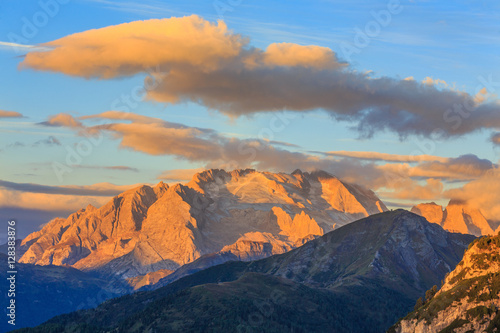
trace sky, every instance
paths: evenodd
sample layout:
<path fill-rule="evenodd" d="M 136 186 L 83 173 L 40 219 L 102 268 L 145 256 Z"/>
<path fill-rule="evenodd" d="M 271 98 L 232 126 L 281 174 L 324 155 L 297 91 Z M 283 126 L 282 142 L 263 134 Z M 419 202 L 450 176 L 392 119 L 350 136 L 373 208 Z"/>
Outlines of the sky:
<path fill-rule="evenodd" d="M 0 165 L 0 220 L 16 218 L 22 226 L 19 236 L 24 236 L 53 217 L 66 215 L 90 203 L 99 207 L 111 197 L 138 184 L 188 182 L 194 173 L 206 168 L 252 168 L 277 172 L 323 169 L 346 181 L 360 184 L 375 191 L 389 207 L 410 207 L 416 203 L 433 201 L 445 205 L 451 199 L 464 200 L 480 208 L 489 220 L 499 220 L 500 173 L 498 169 L 500 146 L 500 107 L 497 94 L 500 89 L 500 3 L 493 1 L 286 1 L 217 0 L 213 1 L 156 1 L 60 0 L 22 1 L 7 0 L 0 2 Z"/>

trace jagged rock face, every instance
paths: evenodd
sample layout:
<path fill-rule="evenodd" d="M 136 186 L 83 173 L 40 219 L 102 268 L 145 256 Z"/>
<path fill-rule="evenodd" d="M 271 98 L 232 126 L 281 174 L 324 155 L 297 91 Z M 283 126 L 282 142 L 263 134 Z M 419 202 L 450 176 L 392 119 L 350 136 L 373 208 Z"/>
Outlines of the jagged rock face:
<path fill-rule="evenodd" d="M 443 286 L 432 299 L 408 315 L 389 330 L 397 333 L 408 332 L 426 333 L 443 332 L 469 332 L 497 332 L 500 328 L 500 235 L 476 239 L 465 253 L 463 259 L 457 266 L 445 279 Z"/>
<path fill-rule="evenodd" d="M 412 208 L 411 211 L 426 218 L 430 222 L 438 224 L 448 231 L 470 234 L 477 236 L 495 234 L 490 224 L 483 215 L 480 210 L 472 207 L 464 203 L 451 200 L 445 210 L 443 212 L 443 207 L 434 203 L 430 203 L 420 204 Z"/>
<path fill-rule="evenodd" d="M 115 197 L 100 209 L 90 206 L 71 215 L 66 219 L 58 218 L 47 224 L 43 229 L 28 236 L 22 243 L 24 253 L 20 262 L 44 265 L 69 265 L 85 271 L 93 271 L 130 278 L 159 270 L 174 270 L 207 254 L 214 253 L 232 253 L 237 259 L 249 260 L 287 251 L 303 244 L 308 240 L 362 217 L 388 210 L 373 192 L 355 185 L 347 184 L 324 172 L 304 173 L 297 171 L 291 174 L 260 172 L 253 170 L 236 170 L 232 172 L 221 170 L 207 170 L 194 176 L 188 184 L 171 186 L 161 183 L 154 187 L 142 186 L 125 192 Z"/>

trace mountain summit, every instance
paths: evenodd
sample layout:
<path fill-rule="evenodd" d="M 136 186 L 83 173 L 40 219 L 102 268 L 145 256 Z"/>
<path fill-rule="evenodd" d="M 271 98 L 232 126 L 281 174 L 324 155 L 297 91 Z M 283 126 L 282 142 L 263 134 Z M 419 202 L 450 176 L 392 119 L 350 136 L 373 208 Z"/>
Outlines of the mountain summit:
<path fill-rule="evenodd" d="M 229 172 L 213 168 L 194 175 L 192 180 L 186 184 L 167 185 L 162 182 L 153 187 L 145 185 L 127 191 L 113 198 L 104 206 L 97 208 L 90 205 L 72 214 L 67 218 L 54 219 L 40 230 L 31 234 L 22 241 L 23 255 L 19 262 L 43 265 L 69 265 L 84 271 L 95 271 L 104 275 L 116 275 L 131 281 L 143 281 L 156 280 L 178 268 L 207 254 L 216 253 L 232 253 L 237 259 L 249 260 L 285 252 L 327 232 L 360 218 L 388 210 L 373 192 L 356 185 L 346 183 L 323 171 L 309 173 L 296 170 L 293 174 L 261 172 L 249 169 Z M 156 270 L 160 276 L 143 276 Z"/>
<path fill-rule="evenodd" d="M 411 211 L 426 218 L 430 222 L 439 224 L 445 229 L 452 232 L 466 233 L 478 236 L 495 234 L 490 224 L 483 215 L 480 210 L 461 201 L 451 200 L 445 209 L 441 206 L 434 203 L 425 203 L 412 207 Z"/>

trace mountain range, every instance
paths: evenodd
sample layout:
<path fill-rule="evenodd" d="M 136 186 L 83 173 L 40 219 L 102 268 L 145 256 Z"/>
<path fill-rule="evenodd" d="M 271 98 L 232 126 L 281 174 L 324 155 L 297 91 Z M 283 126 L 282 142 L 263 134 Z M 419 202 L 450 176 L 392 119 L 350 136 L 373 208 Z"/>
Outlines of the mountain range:
<path fill-rule="evenodd" d="M 373 192 L 358 185 L 347 183 L 324 171 L 304 172 L 297 170 L 290 174 L 261 172 L 250 169 L 229 171 L 213 169 L 195 174 L 189 183 L 169 185 L 161 182 L 155 186 L 140 186 L 116 196 L 99 209 L 90 205 L 64 218 L 56 218 L 18 243 L 17 250 L 26 290 L 20 299 L 27 309 L 34 309 L 28 320 L 20 320 L 28 326 L 37 325 L 56 315 L 96 306 L 107 299 L 141 291 L 110 302 L 127 316 L 118 315 L 110 321 L 113 315 L 95 321 L 78 316 L 79 329 L 107 331 L 128 326 L 132 317 L 141 323 L 135 331 L 144 329 L 176 330 L 171 321 L 159 312 L 153 316 L 160 326 L 145 324 L 136 316 L 146 316 L 144 304 L 157 301 L 174 313 L 175 322 L 189 331 L 196 331 L 190 322 L 191 311 L 198 311 L 200 319 L 193 322 L 209 331 L 208 322 L 211 317 L 213 328 L 226 326 L 212 321 L 217 315 L 209 311 L 219 311 L 232 318 L 230 322 L 252 330 L 253 320 L 240 318 L 261 312 L 239 312 L 239 308 L 254 308 L 256 304 L 270 304 L 269 294 L 276 290 L 288 297 L 285 303 L 270 303 L 280 318 L 265 318 L 266 332 L 283 330 L 377 332 L 384 331 L 411 310 L 416 300 L 434 285 L 440 285 L 446 274 L 455 268 L 468 244 L 477 236 L 494 234 L 495 224 L 486 220 L 480 210 L 465 203 L 453 200 L 444 208 L 434 203 L 415 205 L 410 211 L 390 211 Z M 313 312 L 320 316 L 317 327 L 308 322 L 307 315 Z M 93 301 L 84 295 L 89 291 L 102 296 Z M 59 295 L 59 301 L 52 304 L 48 292 Z M 67 323 L 58 319 L 56 326 L 67 331 Z M 129 300 L 138 298 L 139 305 L 133 307 Z M 306 306 L 300 309 L 301 300 Z"/>
<path fill-rule="evenodd" d="M 376 214 L 338 228 L 291 251 L 255 261 L 230 261 L 187 276 L 154 291 L 139 292 L 107 301 L 95 309 L 80 311 L 56 317 L 36 328 L 19 330 L 19 332 L 110 332 L 153 332 L 157 331 L 188 332 L 253 331 L 278 332 L 383 332 L 412 308 L 417 298 L 434 285 L 439 283 L 457 264 L 474 236 L 447 232 L 438 225 L 428 222 L 422 217 L 403 210 L 397 210 Z"/>
<path fill-rule="evenodd" d="M 122 278 L 137 288 L 156 282 L 181 267 L 207 255 L 217 256 L 217 264 L 226 259 L 250 260 L 286 252 L 314 238 L 357 219 L 388 210 L 373 192 L 356 185 L 346 183 L 323 171 L 308 173 L 297 170 L 291 174 L 260 172 L 248 169 L 229 172 L 215 169 L 195 174 L 189 183 L 170 186 L 162 182 L 153 187 L 145 185 L 127 191 L 113 198 L 104 206 L 97 208 L 90 205 L 72 214 L 67 218 L 57 218 L 24 239 L 21 244 L 21 263 L 43 265 L 67 265 L 83 271 L 98 273 L 101 277 L 112 276 Z"/>

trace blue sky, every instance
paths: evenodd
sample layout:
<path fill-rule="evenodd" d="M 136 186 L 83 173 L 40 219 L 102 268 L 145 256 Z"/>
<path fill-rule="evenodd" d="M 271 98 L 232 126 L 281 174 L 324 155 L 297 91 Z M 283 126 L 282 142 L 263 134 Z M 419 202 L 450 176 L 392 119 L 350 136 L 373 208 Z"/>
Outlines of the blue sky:
<path fill-rule="evenodd" d="M 345 46 L 356 47 L 356 34 L 375 21 L 374 14 L 386 11 L 391 1 L 279 1 L 108 1 L 104 0 L 42 1 L 7 1 L 0 2 L 0 87 L 1 91 L 0 110 L 19 112 L 24 118 L 0 118 L 0 155 L 3 161 L 0 165 L 0 179 L 15 183 L 29 183 L 56 186 L 87 186 L 104 182 L 120 185 L 158 182 L 158 175 L 169 170 L 203 168 L 207 162 L 188 161 L 170 154 L 156 155 L 120 148 L 120 140 L 108 136 L 83 159 L 80 166 L 60 179 L 55 175 L 52 165 L 54 161 L 64 163 L 68 148 L 85 139 L 71 128 L 39 125 L 51 116 L 61 113 L 69 114 L 76 118 L 112 110 L 116 100 L 144 83 L 145 73 L 110 79 L 90 79 L 67 75 L 60 72 L 18 68 L 29 48 L 13 47 L 7 43 L 39 45 L 76 33 L 133 21 L 186 16 L 195 14 L 210 22 L 223 20 L 232 32 L 248 37 L 252 46 L 264 50 L 271 43 L 291 43 L 326 47 L 332 50 L 340 60 L 349 62 L 349 71 L 363 73 L 369 71 L 372 78 L 387 77 L 398 80 L 410 77 L 419 82 L 428 77 L 445 81 L 449 86 L 438 88 L 459 90 L 473 96 L 486 85 L 491 100 L 496 100 L 495 91 L 500 89 L 500 51 L 500 3 L 493 1 L 401 1 L 397 10 L 369 41 L 368 45 L 360 47 L 352 54 L 345 54 Z M 289 151 L 307 153 L 311 151 L 352 151 L 412 155 L 429 137 L 409 135 L 402 137 L 391 131 L 377 131 L 371 138 L 364 138 L 354 129 L 356 122 L 341 121 L 320 109 L 296 114 L 284 130 L 273 133 L 273 139 L 295 145 L 286 147 Z M 134 113 L 192 127 L 211 129 L 224 136 L 242 139 L 256 138 L 262 129 L 268 127 L 275 113 L 265 112 L 234 118 L 190 100 L 173 105 L 145 99 L 129 111 Z M 468 154 L 497 163 L 499 148 L 488 140 L 494 130 L 479 128 L 472 133 L 434 142 L 430 155 L 453 158 Z M 443 179 L 444 190 L 464 185 L 463 179 Z M 55 4 L 59 8 L 43 23 L 44 4 Z M 27 35 L 26 22 L 39 23 L 36 30 Z M 437 194 L 435 200 L 445 202 L 449 197 Z M 122 171 L 102 167 L 127 166 Z M 413 177 L 417 183 L 433 177 Z M 57 143 L 45 141 L 51 137 L 55 138 Z M 8 202 L 0 205 L 12 209 Z"/>

